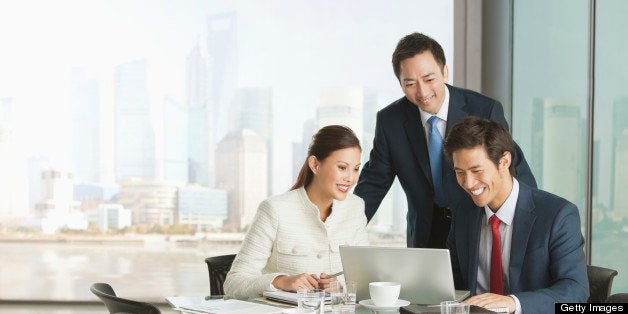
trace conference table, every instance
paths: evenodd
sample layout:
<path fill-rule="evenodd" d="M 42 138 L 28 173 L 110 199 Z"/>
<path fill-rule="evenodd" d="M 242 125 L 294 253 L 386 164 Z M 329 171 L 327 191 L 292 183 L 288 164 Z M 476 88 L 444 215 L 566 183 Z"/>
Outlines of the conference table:
<path fill-rule="evenodd" d="M 170 297 L 166 300 L 172 305 L 174 309 L 186 314 L 191 314 L 212 313 L 212 311 L 207 311 L 185 310 L 184 303 L 189 302 L 189 304 L 208 304 L 215 302 L 227 304 L 228 303 L 238 305 L 242 304 L 251 306 L 250 310 L 241 310 L 232 312 L 226 311 L 217 313 L 235 313 L 239 314 L 250 313 L 275 313 L 280 314 L 285 309 L 295 308 L 296 306 L 284 303 L 268 300 L 262 297 L 251 299 L 245 301 L 239 300 L 232 300 L 224 299 L 223 296 L 208 296 L 206 297 Z M 413 305 L 405 306 L 401 311 L 402 314 L 411 314 L 416 313 L 431 314 L 440 313 L 440 308 L 437 306 Z M 357 304 L 355 314 L 401 313 L 399 309 L 376 309 Z M 496 313 L 482 308 L 472 307 L 470 313 Z M 264 306 L 272 306 L 277 308 L 275 310 L 264 308 Z M 331 313 L 331 310 L 327 304 L 325 313 Z M 178 301 L 174 299 L 180 299 L 185 301 Z"/>

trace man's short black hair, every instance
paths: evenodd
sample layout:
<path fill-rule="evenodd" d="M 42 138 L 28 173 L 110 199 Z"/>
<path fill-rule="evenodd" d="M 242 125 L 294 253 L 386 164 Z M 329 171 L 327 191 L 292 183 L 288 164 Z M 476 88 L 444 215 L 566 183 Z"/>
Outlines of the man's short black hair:
<path fill-rule="evenodd" d="M 491 120 L 473 116 L 469 116 L 464 118 L 454 125 L 447 136 L 444 145 L 444 152 L 448 159 L 453 162 L 452 156 L 454 152 L 463 149 L 471 149 L 480 146 L 484 148 L 490 160 L 498 167 L 500 158 L 501 159 L 505 152 L 509 152 L 514 160 L 515 154 L 515 144 L 509 131 L 501 124 Z M 510 173 L 513 177 L 516 175 L 514 162 L 511 162 L 509 169 Z"/>
<path fill-rule="evenodd" d="M 392 57 L 392 62 L 395 75 L 399 80 L 400 72 L 400 64 L 403 60 L 414 57 L 417 54 L 423 53 L 425 51 L 430 51 L 434 57 L 442 72 L 444 75 L 444 67 L 446 63 L 445 55 L 443 49 L 439 43 L 430 37 L 421 33 L 416 32 L 405 36 L 398 43 Z"/>

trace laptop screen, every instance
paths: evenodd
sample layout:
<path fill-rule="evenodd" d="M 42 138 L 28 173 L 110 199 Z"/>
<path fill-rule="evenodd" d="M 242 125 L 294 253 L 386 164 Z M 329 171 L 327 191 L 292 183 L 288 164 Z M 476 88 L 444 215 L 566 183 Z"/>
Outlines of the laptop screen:
<path fill-rule="evenodd" d="M 455 291 L 449 252 L 447 249 L 408 248 L 400 247 L 347 246 L 340 246 L 340 254 L 346 281 L 353 281 L 357 283 L 357 300 L 363 300 L 370 299 L 368 287 L 370 282 L 381 281 L 391 281 L 401 283 L 400 299 L 408 301 L 414 304 L 438 304 L 442 301 L 449 300 L 461 300 L 468 296 L 468 291 Z"/>

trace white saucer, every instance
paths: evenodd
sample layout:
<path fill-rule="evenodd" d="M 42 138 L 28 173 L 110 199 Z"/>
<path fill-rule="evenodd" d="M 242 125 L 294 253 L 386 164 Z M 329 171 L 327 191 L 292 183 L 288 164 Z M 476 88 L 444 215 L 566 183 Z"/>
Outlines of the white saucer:
<path fill-rule="evenodd" d="M 376 306 L 371 299 L 369 299 L 365 300 L 359 301 L 359 304 L 367 308 L 375 310 L 394 310 L 399 308 L 400 307 L 410 305 L 410 302 L 405 300 L 399 299 L 396 301 L 395 305 L 389 306 Z"/>

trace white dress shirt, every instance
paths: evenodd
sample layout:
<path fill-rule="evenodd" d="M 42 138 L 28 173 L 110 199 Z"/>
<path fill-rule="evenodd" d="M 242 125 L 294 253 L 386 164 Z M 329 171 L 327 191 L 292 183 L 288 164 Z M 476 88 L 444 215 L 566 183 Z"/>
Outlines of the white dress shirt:
<path fill-rule="evenodd" d="M 446 85 L 445 88 L 445 97 L 442 105 L 436 115 L 439 119 L 437 125 L 437 127 L 444 142 L 445 138 L 445 134 L 447 123 L 447 118 L 449 106 L 449 91 Z M 429 142 L 429 136 L 431 127 L 427 121 L 433 115 L 424 111 L 418 106 L 420 113 L 422 126 L 424 127 L 426 138 L 426 142 Z"/>
<path fill-rule="evenodd" d="M 482 294 L 490 291 L 490 280 L 492 241 L 492 229 L 489 220 L 492 215 L 496 215 L 501 221 L 499 228 L 501 239 L 502 271 L 504 275 L 504 293 L 510 293 L 506 290 L 509 286 L 509 267 L 511 246 L 512 234 L 512 225 L 515 213 L 516 204 L 518 199 L 519 189 L 518 181 L 512 177 L 513 183 L 511 192 L 504 203 L 494 214 L 487 204 L 484 208 L 485 214 L 481 228 L 478 262 L 477 287 L 476 289 L 477 295 Z M 516 314 L 521 314 L 521 306 L 519 301 L 514 295 L 510 295 L 516 301 Z"/>

